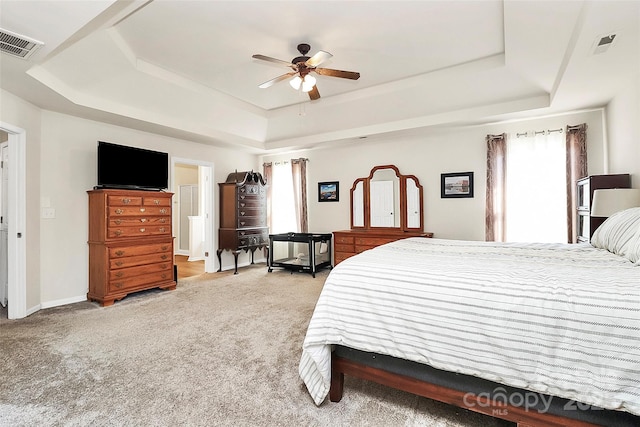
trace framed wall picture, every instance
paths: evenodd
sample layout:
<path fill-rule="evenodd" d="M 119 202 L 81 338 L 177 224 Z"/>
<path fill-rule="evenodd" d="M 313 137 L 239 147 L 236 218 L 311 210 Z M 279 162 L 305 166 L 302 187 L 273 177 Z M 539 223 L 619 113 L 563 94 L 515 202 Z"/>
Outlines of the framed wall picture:
<path fill-rule="evenodd" d="M 318 202 L 339 202 L 339 181 L 332 181 L 330 182 L 318 182 Z"/>
<path fill-rule="evenodd" d="M 474 195 L 474 172 L 461 172 L 459 173 L 445 173 L 441 174 L 441 198 L 472 198 Z"/>

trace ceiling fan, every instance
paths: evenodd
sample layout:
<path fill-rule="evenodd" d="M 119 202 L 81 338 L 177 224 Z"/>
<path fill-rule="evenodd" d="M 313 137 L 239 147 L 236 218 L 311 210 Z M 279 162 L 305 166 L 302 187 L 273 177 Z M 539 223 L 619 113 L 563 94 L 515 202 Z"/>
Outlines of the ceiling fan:
<path fill-rule="evenodd" d="M 289 62 L 259 54 L 252 55 L 253 58 L 283 65 L 292 69 L 292 71 L 267 81 L 259 85 L 259 88 L 267 88 L 278 82 L 285 80 L 291 77 L 290 84 L 294 89 L 303 91 L 308 93 L 311 100 L 315 100 L 320 98 L 319 92 L 316 86 L 316 79 L 309 73 L 314 72 L 320 75 L 356 80 L 360 77 L 360 73 L 356 72 L 331 69 L 317 67 L 322 63 L 334 55 L 322 50 L 318 52 L 311 57 L 306 56 L 310 49 L 310 44 L 303 43 L 296 46 L 301 55 L 296 57 Z"/>

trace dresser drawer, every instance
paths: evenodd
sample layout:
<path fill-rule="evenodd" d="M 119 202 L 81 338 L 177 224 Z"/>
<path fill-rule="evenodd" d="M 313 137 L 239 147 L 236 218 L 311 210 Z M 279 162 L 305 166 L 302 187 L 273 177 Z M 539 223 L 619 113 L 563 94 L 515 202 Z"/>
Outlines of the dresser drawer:
<path fill-rule="evenodd" d="M 164 262 L 172 261 L 172 253 L 168 252 L 153 254 L 148 254 L 135 256 L 125 257 L 117 257 L 109 260 L 109 265 L 111 270 L 132 267 L 142 265 Z"/>
<path fill-rule="evenodd" d="M 107 234 L 108 238 L 112 239 L 119 238 L 141 237 L 148 236 L 153 236 L 170 235 L 172 230 L 170 225 L 148 225 L 142 224 L 142 225 L 126 227 L 125 226 L 119 227 L 108 227 Z"/>
<path fill-rule="evenodd" d="M 266 226 L 266 218 L 262 217 L 257 217 L 253 216 L 255 217 L 244 217 L 238 218 L 238 228 L 257 227 L 262 227 Z"/>
<path fill-rule="evenodd" d="M 148 269 L 149 265 L 142 267 L 135 267 L 140 269 L 147 268 L 145 273 L 130 277 L 115 277 L 114 273 L 110 276 L 113 278 L 109 281 L 109 292 L 118 293 L 118 292 L 134 290 L 140 288 L 144 288 L 146 285 L 173 280 L 173 271 L 171 267 L 160 271 L 153 271 Z M 117 270 L 117 272 L 122 272 L 125 270 Z"/>
<path fill-rule="evenodd" d="M 130 216 L 171 216 L 171 207 L 167 206 L 152 206 L 130 207 L 127 206 L 117 207 L 110 206 L 108 212 L 109 218 L 117 217 Z"/>
<path fill-rule="evenodd" d="M 246 197 L 237 201 L 237 207 L 239 211 L 246 208 L 261 208 L 266 210 L 266 199 L 261 197 Z"/>
<path fill-rule="evenodd" d="M 239 208 L 237 214 L 238 218 L 247 217 L 260 217 L 265 216 L 266 212 L 266 210 L 267 209 L 258 207 L 259 208 L 251 208 L 245 207 L 247 208 Z"/>
<path fill-rule="evenodd" d="M 349 244 L 341 244 L 335 243 L 334 246 L 334 250 L 336 253 L 341 252 L 346 252 L 353 253 L 355 252 L 354 245 L 353 243 Z"/>
<path fill-rule="evenodd" d="M 135 196 L 117 195 L 111 195 L 107 196 L 107 206 L 142 206 L 142 197 Z"/>
<path fill-rule="evenodd" d="M 109 220 L 108 226 L 112 227 L 149 225 L 170 225 L 170 217 L 165 216 L 161 217 L 146 217 L 116 217 Z"/>
<path fill-rule="evenodd" d="M 342 261 L 354 255 L 354 253 L 352 252 L 335 252 L 334 255 L 334 264 L 336 265 Z"/>
<path fill-rule="evenodd" d="M 147 206 L 165 206 L 163 207 L 171 206 L 171 199 L 168 197 L 156 197 L 150 196 L 152 197 L 143 197 L 142 205 Z"/>
<path fill-rule="evenodd" d="M 349 235 L 335 234 L 334 232 L 334 243 L 343 244 L 354 244 L 355 240 L 354 236 Z"/>
<path fill-rule="evenodd" d="M 389 238 L 379 237 L 356 237 L 355 242 L 356 246 L 360 245 L 361 246 L 368 246 L 373 247 L 399 240 L 398 238 L 393 237 Z"/>
<path fill-rule="evenodd" d="M 131 246 L 115 247 L 109 248 L 109 258 L 128 257 L 149 254 L 167 253 L 172 254 L 172 242 L 167 242 L 163 243 L 150 244 Z"/>
<path fill-rule="evenodd" d="M 243 247 L 263 245 L 269 244 L 268 229 L 264 228 L 256 228 L 258 229 L 237 230 L 238 247 Z"/>

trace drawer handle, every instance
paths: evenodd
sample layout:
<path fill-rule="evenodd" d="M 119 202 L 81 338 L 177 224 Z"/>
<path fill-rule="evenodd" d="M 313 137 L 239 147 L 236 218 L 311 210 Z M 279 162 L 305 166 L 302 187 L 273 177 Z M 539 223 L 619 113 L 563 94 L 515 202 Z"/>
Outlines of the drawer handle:
<path fill-rule="evenodd" d="M 245 199 L 245 196 L 244 195 L 240 195 L 240 199 L 243 200 Z"/>
<path fill-rule="evenodd" d="M 127 198 L 123 198 L 122 201 L 123 204 L 127 204 L 131 203 L 131 199 Z"/>
<path fill-rule="evenodd" d="M 144 208 L 140 208 L 140 212 L 144 212 L 147 210 Z"/>
<path fill-rule="evenodd" d="M 160 208 L 160 212 L 161 214 L 165 214 L 167 213 L 167 209 L 163 208 L 161 210 Z"/>
<path fill-rule="evenodd" d="M 170 247 L 166 246 L 162 246 L 161 248 L 162 250 L 166 250 Z"/>
<path fill-rule="evenodd" d="M 114 221 L 116 225 L 120 225 L 122 222 L 122 220 L 118 219 L 117 219 Z"/>
<path fill-rule="evenodd" d="M 240 207 L 244 207 L 247 205 L 244 203 L 240 203 Z"/>
<path fill-rule="evenodd" d="M 167 277 L 167 275 L 168 274 L 164 273 L 161 275 L 162 279 L 166 279 Z"/>
<path fill-rule="evenodd" d="M 114 253 L 118 256 L 121 256 L 125 254 L 125 251 L 119 250 Z"/>
<path fill-rule="evenodd" d="M 117 261 L 116 260 L 115 265 L 119 267 L 123 265 L 125 263 L 121 261 Z"/>
<path fill-rule="evenodd" d="M 161 202 L 157 199 L 154 199 L 153 202 L 155 205 L 159 205 L 160 203 Z"/>
<path fill-rule="evenodd" d="M 144 223 L 148 220 L 146 218 L 140 218 L 140 222 Z"/>
<path fill-rule="evenodd" d="M 240 225 L 244 225 L 243 226 L 246 224 L 243 220 L 242 222 L 241 220 Z"/>
<path fill-rule="evenodd" d="M 123 276 L 123 273 L 122 272 L 118 272 L 114 275 L 119 278 Z"/>
<path fill-rule="evenodd" d="M 167 219 L 166 221 L 166 218 L 162 218 L 161 217 L 160 222 L 165 223 L 166 223 Z"/>
<path fill-rule="evenodd" d="M 116 236 L 120 236 L 123 232 L 120 230 L 116 230 L 115 233 Z"/>
<path fill-rule="evenodd" d="M 125 285 L 121 282 L 116 282 L 118 283 L 114 283 L 114 286 L 117 288 L 121 288 Z"/>
<path fill-rule="evenodd" d="M 245 213 L 244 211 L 240 211 L 239 213 L 242 217 L 243 215 L 244 217 Z"/>
<path fill-rule="evenodd" d="M 143 233 L 147 230 L 145 228 L 141 228 L 139 229 L 141 233 Z"/>
<path fill-rule="evenodd" d="M 162 227 L 158 230 L 163 233 L 164 233 L 166 229 L 163 227 Z"/>
<path fill-rule="evenodd" d="M 166 254 L 164 256 L 163 254 L 160 258 L 163 260 L 167 259 L 168 257 Z"/>
<path fill-rule="evenodd" d="M 122 209 L 117 209 L 116 208 L 115 213 L 119 215 L 123 213 L 125 211 Z"/>

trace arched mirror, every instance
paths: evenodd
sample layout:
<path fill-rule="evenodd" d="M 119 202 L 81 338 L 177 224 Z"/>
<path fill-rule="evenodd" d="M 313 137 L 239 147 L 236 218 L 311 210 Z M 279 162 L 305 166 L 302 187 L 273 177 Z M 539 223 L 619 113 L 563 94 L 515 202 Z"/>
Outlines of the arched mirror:
<path fill-rule="evenodd" d="M 417 178 L 412 175 L 402 175 L 396 166 L 392 165 L 374 166 L 368 177 L 355 180 L 351 190 L 351 223 L 352 229 L 388 229 L 402 231 L 423 231 L 423 190 Z"/>

